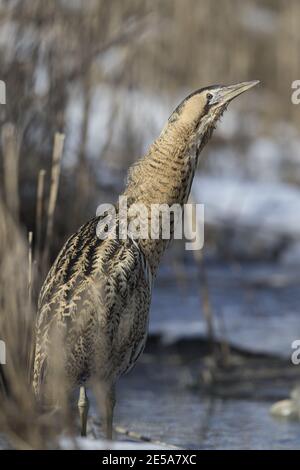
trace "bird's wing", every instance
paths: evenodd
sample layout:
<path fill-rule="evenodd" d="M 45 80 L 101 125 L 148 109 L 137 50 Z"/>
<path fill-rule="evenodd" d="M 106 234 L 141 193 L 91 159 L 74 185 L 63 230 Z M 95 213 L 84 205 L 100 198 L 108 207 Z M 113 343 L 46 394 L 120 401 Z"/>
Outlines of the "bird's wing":
<path fill-rule="evenodd" d="M 43 304 L 47 303 L 56 292 L 69 281 L 74 273 L 78 272 L 78 268 L 86 256 L 90 254 L 92 249 L 97 249 L 100 245 L 102 240 L 98 239 L 96 236 L 96 229 L 99 219 L 98 217 L 95 217 L 79 228 L 77 232 L 70 236 L 59 253 L 46 278 L 41 289 L 39 299 L 38 310 L 40 310 Z"/>
<path fill-rule="evenodd" d="M 61 250 L 50 270 L 41 289 L 38 305 L 38 319 L 44 311 L 51 310 L 51 316 L 58 310 L 62 314 L 68 315 L 67 311 L 70 306 L 70 300 L 76 298 L 76 294 L 89 290 L 92 285 L 106 290 L 102 293 L 106 305 L 110 308 L 117 298 L 123 309 L 134 290 L 139 282 L 144 279 L 151 288 L 152 281 L 151 272 L 147 261 L 141 249 L 136 241 L 130 238 L 123 240 L 112 237 L 103 240 L 97 237 L 96 231 L 99 217 L 94 217 L 69 238 Z"/>
<path fill-rule="evenodd" d="M 45 372 L 51 328 L 56 328 L 67 335 L 69 344 L 76 344 L 87 336 L 85 332 L 99 328 L 106 330 L 106 337 L 113 339 L 117 333 L 120 323 L 120 317 L 126 310 L 129 303 L 135 304 L 134 296 L 145 290 L 149 298 L 151 289 L 151 273 L 147 262 L 138 244 L 131 239 L 121 240 L 111 237 L 103 240 L 97 237 L 96 231 L 99 220 L 97 216 L 84 225 L 73 235 L 66 242 L 49 272 L 40 293 L 38 308 L 36 339 L 35 370 L 35 383 L 40 383 Z"/>

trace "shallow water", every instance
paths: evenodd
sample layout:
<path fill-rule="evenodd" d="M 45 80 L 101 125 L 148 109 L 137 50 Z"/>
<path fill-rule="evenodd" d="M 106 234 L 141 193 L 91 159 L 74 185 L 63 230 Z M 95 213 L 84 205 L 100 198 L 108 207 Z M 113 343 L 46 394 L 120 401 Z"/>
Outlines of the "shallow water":
<path fill-rule="evenodd" d="M 148 348 L 135 369 L 119 382 L 119 398 L 115 415 L 116 424 L 158 441 L 183 448 L 198 449 L 300 449 L 300 423 L 277 420 L 268 413 L 273 401 L 267 398 L 270 394 L 282 398 L 289 395 L 291 383 L 272 383 L 261 389 L 261 401 L 213 397 L 191 387 L 198 372 L 193 369 L 193 363 L 188 366 L 175 355 L 160 356 Z M 218 335 L 243 348 L 282 355 L 289 362 L 292 340 L 300 337 L 300 290 L 298 286 L 299 273 L 269 265 L 252 265 L 243 267 L 213 266 L 207 268 L 210 293 L 216 316 L 215 321 Z M 178 286 L 171 270 L 164 268 L 158 279 L 153 299 L 150 326 L 151 333 L 162 332 L 167 342 L 184 337 L 193 337 L 205 333 L 205 323 L 202 317 L 195 271 L 191 266 L 188 270 L 184 288 Z"/>
<path fill-rule="evenodd" d="M 300 270 L 293 268 L 284 268 L 279 265 L 253 264 L 245 265 L 206 265 L 210 297 L 213 307 L 216 336 L 227 340 L 231 343 L 252 350 L 279 354 L 286 357 L 291 355 L 291 343 L 296 339 L 300 339 Z M 201 310 L 201 304 L 197 282 L 197 273 L 195 267 L 189 266 L 184 271 L 185 281 L 179 285 L 173 271 L 165 267 L 161 270 L 154 290 L 150 322 L 150 332 L 162 332 L 167 339 L 205 334 L 206 327 Z"/>
<path fill-rule="evenodd" d="M 276 421 L 269 414 L 270 402 L 256 402 L 241 400 L 228 400 L 204 398 L 193 393 L 178 394 L 168 390 L 164 394 L 159 389 L 157 394 L 147 390 L 138 390 L 138 396 L 135 390 L 131 390 L 131 396 L 121 402 L 116 414 L 116 421 L 125 427 L 164 443 L 175 445 L 182 448 L 195 449 L 300 449 L 300 423 Z"/>

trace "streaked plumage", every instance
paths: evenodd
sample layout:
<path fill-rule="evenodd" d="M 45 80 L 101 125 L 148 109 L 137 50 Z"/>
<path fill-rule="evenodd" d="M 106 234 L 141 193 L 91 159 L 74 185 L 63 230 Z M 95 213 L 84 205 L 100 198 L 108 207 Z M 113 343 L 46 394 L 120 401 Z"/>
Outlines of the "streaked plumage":
<path fill-rule="evenodd" d="M 33 385 L 37 395 L 41 397 L 51 369 L 51 347 L 54 331 L 61 332 L 63 340 L 61 355 L 70 386 L 84 386 L 90 378 L 95 378 L 101 383 L 104 390 L 104 410 L 108 437 L 111 437 L 112 416 L 114 403 L 114 388 L 118 377 L 132 367 L 142 352 L 146 341 L 152 285 L 162 255 L 168 244 L 168 240 L 158 239 L 133 240 L 129 237 L 125 240 L 109 238 L 101 240 L 95 235 L 99 218 L 95 217 L 80 228 L 65 244 L 48 274 L 40 293 L 36 333 L 36 347 Z M 208 140 L 216 123 L 230 100 L 255 84 L 253 82 L 232 87 L 215 86 L 199 90 L 185 99 L 171 116 L 166 126 L 147 154 L 131 169 L 124 194 L 128 199 L 129 208 L 133 203 L 142 203 L 149 208 L 155 203 L 171 205 L 175 203 L 184 204 L 188 198 L 200 151 Z M 81 388 L 82 424 L 82 433 L 85 434 L 86 407 L 85 392 Z"/>

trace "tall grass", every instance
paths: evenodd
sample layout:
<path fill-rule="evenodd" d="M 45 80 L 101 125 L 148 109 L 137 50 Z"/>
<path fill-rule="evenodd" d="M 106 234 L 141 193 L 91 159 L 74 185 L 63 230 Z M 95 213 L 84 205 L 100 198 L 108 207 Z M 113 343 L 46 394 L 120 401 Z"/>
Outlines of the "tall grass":
<path fill-rule="evenodd" d="M 64 142 L 65 136 L 59 133 L 55 133 L 52 162 L 50 191 L 48 205 L 47 218 L 46 234 L 44 251 L 43 260 L 45 264 L 47 263 L 50 249 L 50 243 L 53 235 L 54 223 L 54 213 L 57 200 L 58 189 L 59 185 L 59 180 L 61 169 L 61 162 Z"/>
<path fill-rule="evenodd" d="M 35 330 L 36 308 L 32 293 L 36 279 L 34 275 L 33 244 L 33 233 L 29 231 L 28 238 L 24 229 L 16 219 L 14 210 L 16 206 L 11 207 L 0 198 L 0 339 L 5 342 L 6 352 L 6 363 L 0 366 L 0 434 L 5 437 L 11 446 L 22 449 L 39 448 L 51 448 L 56 447 L 59 434 L 68 426 L 70 420 L 66 421 L 69 414 L 66 406 L 62 406 L 59 415 L 42 410 L 35 398 L 31 384 L 33 360 L 35 343 Z M 64 383 L 61 376 L 57 374 L 52 379 L 52 386 L 64 394 Z M 12 186 L 5 185 L 10 192 L 14 187 L 15 180 L 11 178 Z M 53 217 L 55 206 L 55 201 L 51 206 L 51 217 Z M 60 153 L 60 148 L 55 151 Z"/>
<path fill-rule="evenodd" d="M 38 412 L 29 379 L 28 373 L 31 367 L 30 362 L 32 355 L 34 315 L 34 310 L 29 302 L 27 277 L 28 271 L 28 250 L 25 236 L 4 206 L 0 200 L 0 283 L 1 287 L 0 296 L 0 336 L 6 345 L 6 364 L 2 366 L 2 381 L 0 389 L 0 430 L 14 447 L 23 449 L 42 446 L 43 435 L 38 424 Z"/>

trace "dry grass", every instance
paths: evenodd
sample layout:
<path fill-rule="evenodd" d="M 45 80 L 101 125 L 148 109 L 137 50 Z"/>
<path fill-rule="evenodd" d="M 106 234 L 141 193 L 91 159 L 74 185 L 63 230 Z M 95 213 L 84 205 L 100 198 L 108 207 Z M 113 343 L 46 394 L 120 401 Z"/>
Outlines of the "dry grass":
<path fill-rule="evenodd" d="M 2 139 L 3 161 L 3 167 L 4 191 L 6 204 L 15 220 L 18 221 L 19 217 L 19 184 L 18 179 L 19 157 L 19 151 L 15 126 L 9 123 L 5 123 L 2 128 Z"/>
<path fill-rule="evenodd" d="M 54 213 L 56 205 L 59 184 L 59 180 L 61 169 L 61 162 L 63 150 L 65 135 L 58 133 L 55 134 L 52 162 L 50 192 L 48 205 L 47 218 L 46 236 L 45 243 L 43 259 L 45 265 L 46 263 L 47 265 L 50 248 L 50 245 L 53 234 L 54 220 Z"/>
<path fill-rule="evenodd" d="M 42 240 L 43 218 L 43 203 L 44 197 L 45 179 L 46 171 L 43 169 L 39 171 L 38 178 L 37 187 L 36 210 L 36 217 L 35 221 L 36 233 L 36 254 L 38 258 L 42 250 Z M 38 265 L 39 267 L 39 262 Z"/>
<path fill-rule="evenodd" d="M 60 365 L 61 358 L 59 353 L 62 349 L 57 334 L 57 341 L 53 341 L 53 349 L 52 354 L 57 364 L 55 373 L 51 378 L 51 385 L 54 390 L 59 391 L 59 399 L 60 409 L 58 413 L 43 409 L 36 401 L 31 384 L 35 341 L 34 335 L 35 329 L 36 308 L 33 294 L 36 290 L 37 275 L 35 277 L 33 250 L 33 233 L 29 232 L 27 238 L 23 227 L 18 223 L 15 210 L 16 206 L 0 200 L 0 339 L 5 342 L 6 350 L 6 364 L 0 366 L 0 432 L 14 448 L 24 449 L 51 448 L 57 448 L 59 435 L 64 431 L 71 435 L 76 428 L 74 424 L 74 416 L 69 405 L 66 384 Z M 53 170 L 52 174 L 47 226 L 53 224 L 58 183 L 59 169 L 62 151 L 63 136 L 57 135 L 55 142 L 53 155 Z M 10 177 L 5 189 L 10 192 L 15 186 L 15 177 Z M 40 187 L 38 192 L 40 200 L 43 192 Z M 39 220 L 43 215 L 41 209 L 39 209 Z M 48 230 L 48 237 L 52 233 Z"/>
<path fill-rule="evenodd" d="M 6 342 L 6 364 L 2 366 L 2 380 L 0 394 L 1 405 L 0 410 L 0 430 L 14 447 L 25 449 L 42 447 L 44 432 L 37 423 L 39 415 L 29 380 L 30 362 L 32 355 L 34 315 L 34 310 L 29 302 L 27 277 L 28 271 L 28 251 L 25 236 L 5 208 L 1 200 L 0 205 L 0 282 L 1 286 L 0 301 L 1 308 L 0 317 L 0 338 Z M 51 434 L 48 439 L 51 441 Z"/>

